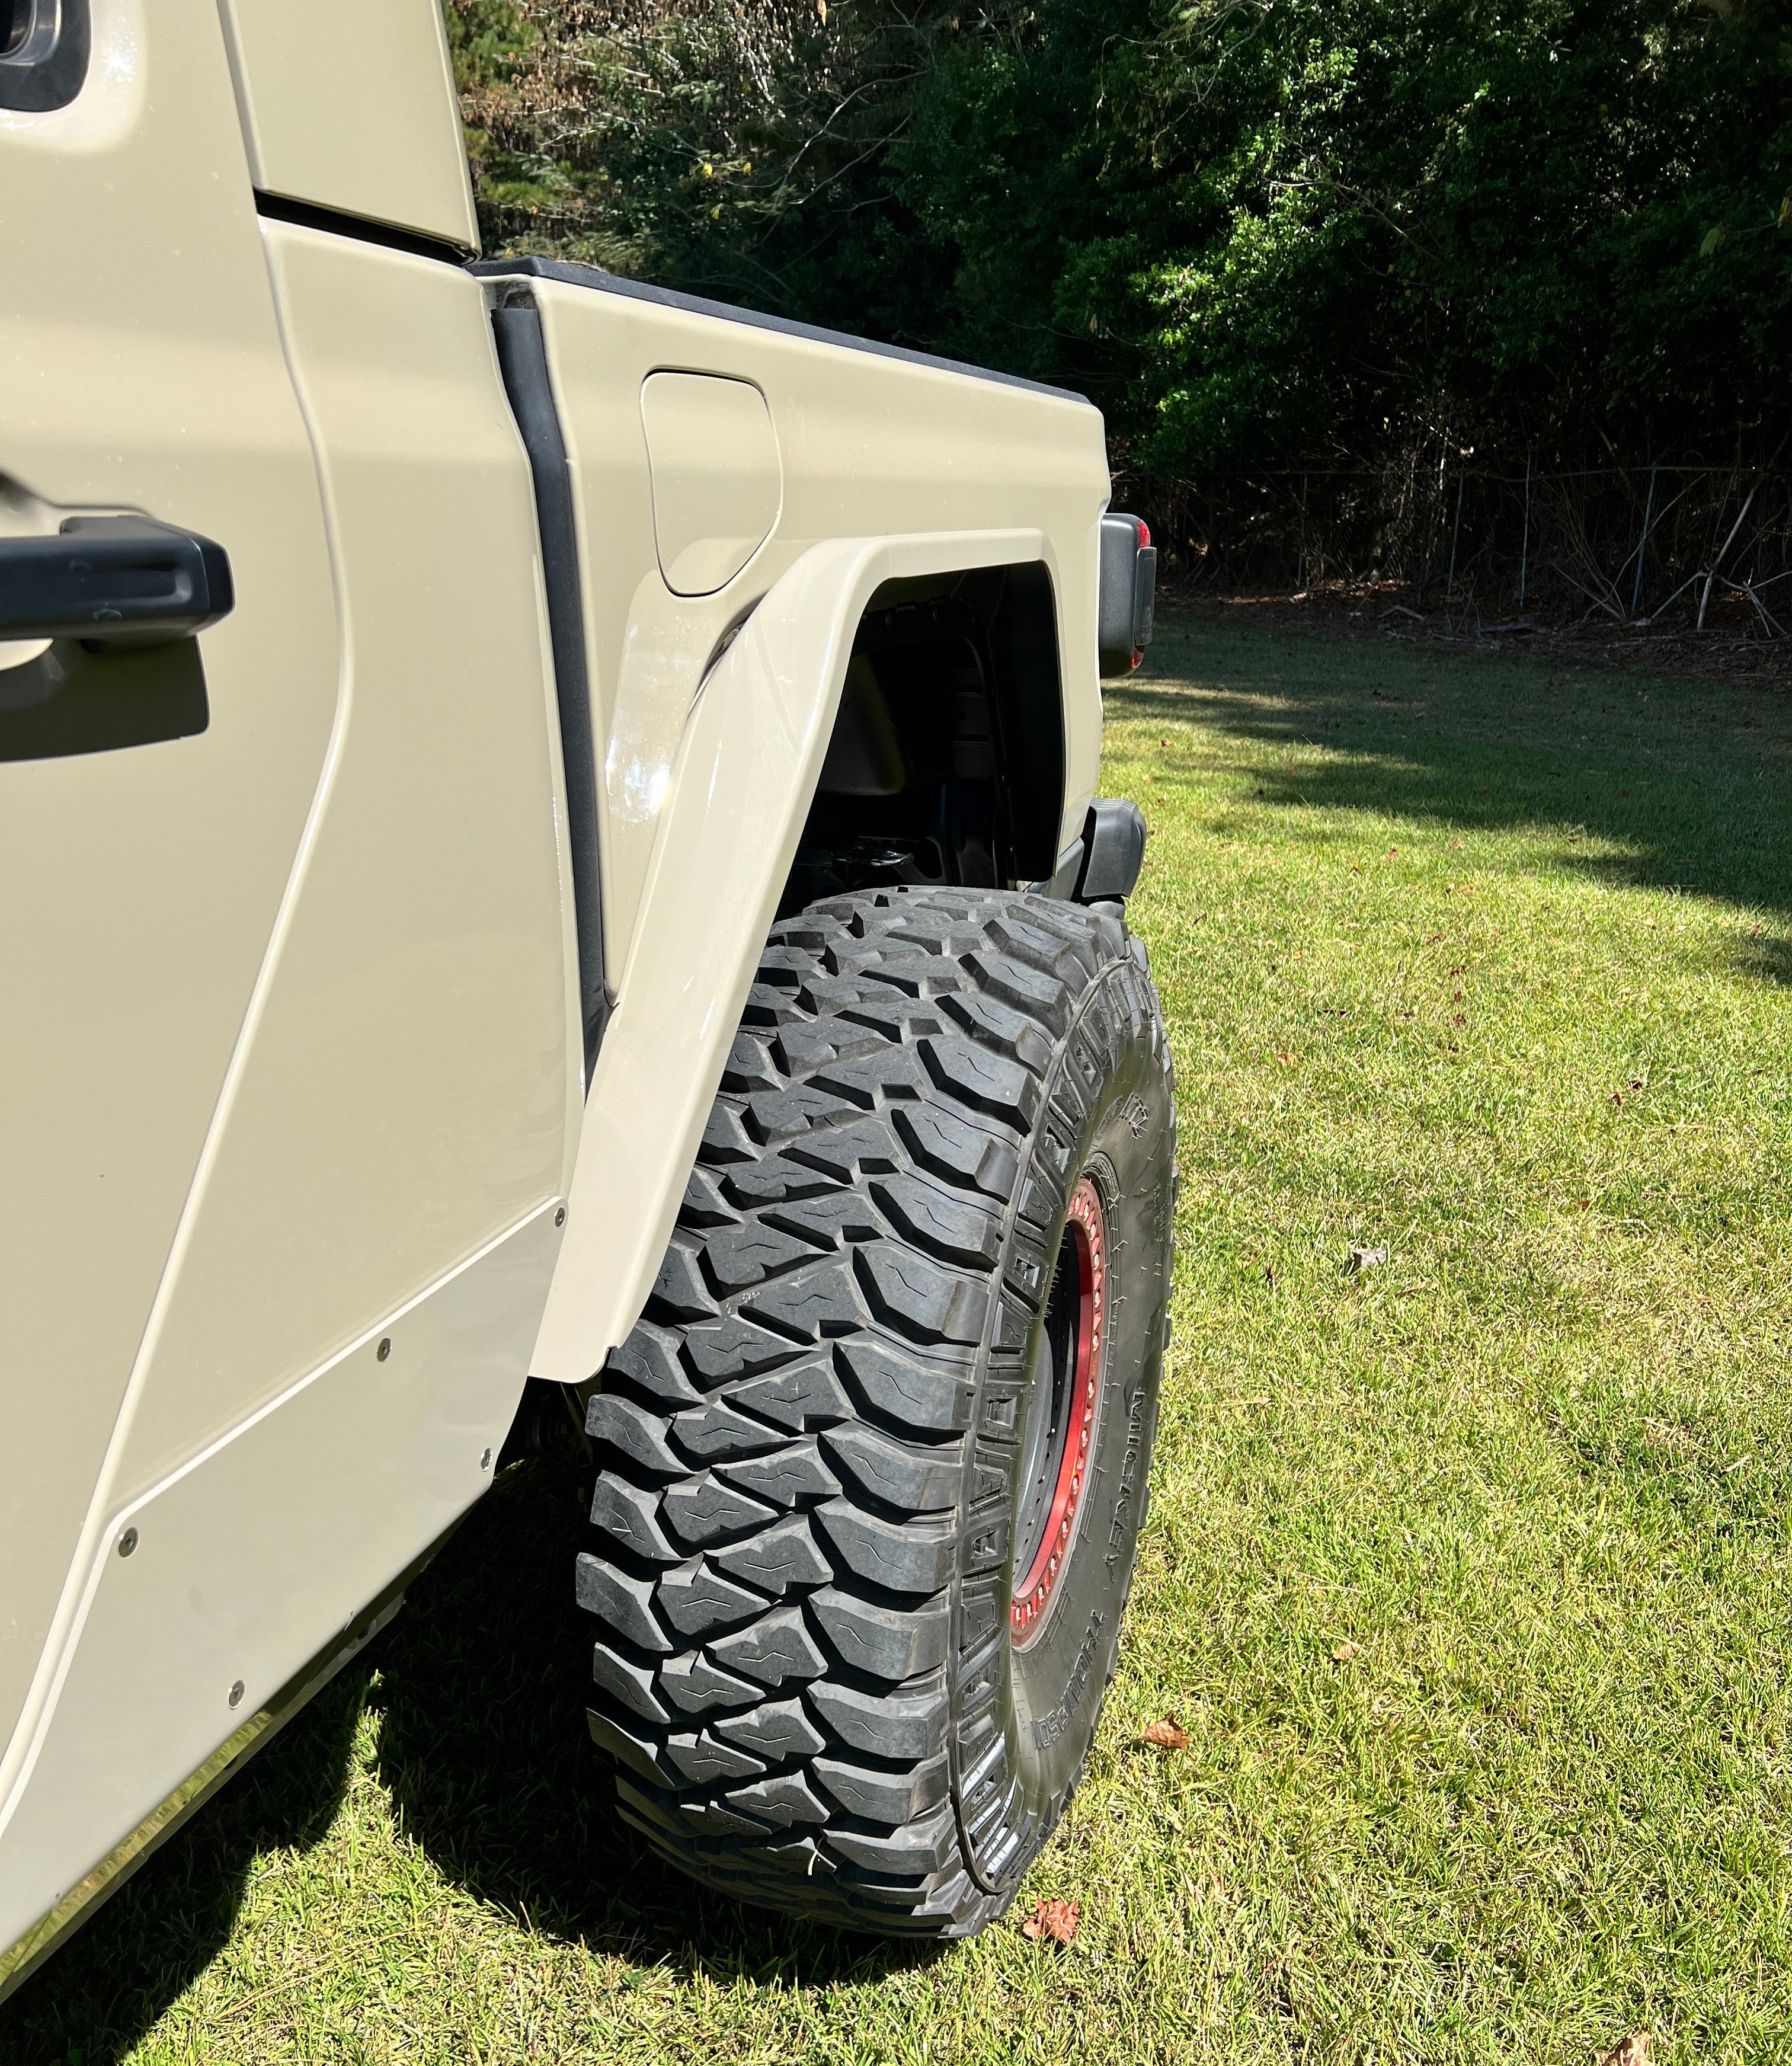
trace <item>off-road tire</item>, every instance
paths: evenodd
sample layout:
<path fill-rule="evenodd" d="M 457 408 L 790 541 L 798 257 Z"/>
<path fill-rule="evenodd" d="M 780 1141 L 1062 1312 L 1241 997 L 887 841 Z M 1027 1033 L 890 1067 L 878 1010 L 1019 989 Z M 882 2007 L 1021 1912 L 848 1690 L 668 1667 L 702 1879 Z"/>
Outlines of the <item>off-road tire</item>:
<path fill-rule="evenodd" d="M 614 1762 L 621 1814 L 684 1870 L 731 1895 L 849 1927 L 928 1937 L 968 1934 L 998 1915 L 1061 1815 L 1084 1764 L 1114 1659 L 1143 1510 L 1167 1319 L 1175 1161 L 1170 1059 L 1145 956 L 1117 911 L 993 890 L 889 889 L 827 900 L 774 929 L 645 1317 L 607 1367 L 587 1420 L 597 1466 L 577 1598 L 593 1626 L 590 1728 Z M 1042 1463 L 1020 1483 L 1029 1400 L 1072 1366 L 1088 1374 L 1081 1463 Z M 1061 1488 L 1037 1563 L 1042 1609 L 1017 1642 L 1011 1604 L 1017 1514 L 1038 1533 L 1047 1481 Z M 1068 1349 L 1060 1308 L 1074 1252 L 1087 1350 Z M 1104 1228 L 1105 1252 L 1066 1223 L 1072 1197 Z"/>

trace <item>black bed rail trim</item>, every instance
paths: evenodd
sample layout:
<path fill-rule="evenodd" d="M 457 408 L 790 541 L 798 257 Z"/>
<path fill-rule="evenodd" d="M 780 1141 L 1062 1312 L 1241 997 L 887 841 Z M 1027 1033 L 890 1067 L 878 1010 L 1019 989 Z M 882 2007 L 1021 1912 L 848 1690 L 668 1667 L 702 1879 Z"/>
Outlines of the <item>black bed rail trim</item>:
<path fill-rule="evenodd" d="M 481 277 L 529 278 L 559 282 L 779 334 L 847 349 L 911 365 L 963 375 L 1061 399 L 1086 402 L 1086 398 L 1070 390 L 980 367 L 765 314 L 625 278 L 593 267 L 533 256 L 477 261 L 469 269 Z"/>

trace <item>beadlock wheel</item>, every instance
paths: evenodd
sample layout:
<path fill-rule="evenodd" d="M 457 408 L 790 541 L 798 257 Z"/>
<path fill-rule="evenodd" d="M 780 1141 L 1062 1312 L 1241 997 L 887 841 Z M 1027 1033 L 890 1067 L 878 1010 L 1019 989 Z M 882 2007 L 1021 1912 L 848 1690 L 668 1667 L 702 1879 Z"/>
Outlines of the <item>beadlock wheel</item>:
<path fill-rule="evenodd" d="M 1021 1460 L 1010 1619 L 1013 1648 L 1023 1651 L 1042 1630 L 1060 1570 L 1068 1565 L 1095 1425 L 1102 1369 L 1106 1266 L 1105 1214 L 1095 1183 L 1086 1174 L 1072 1197 L 1029 1396 Z"/>
<path fill-rule="evenodd" d="M 1143 952 L 1115 912 L 991 890 L 892 889 L 827 901 L 774 929 L 645 1317 L 608 1366 L 587 1418 L 598 1462 L 577 1595 L 591 1624 L 591 1732 L 613 1761 L 621 1814 L 685 1870 L 742 1898 L 886 1934 L 963 1935 L 998 1915 L 1062 1813 L 1086 1760 L 1115 1656 L 1143 1509 L 1166 1327 L 1175 1164 L 1170 1058 Z"/>

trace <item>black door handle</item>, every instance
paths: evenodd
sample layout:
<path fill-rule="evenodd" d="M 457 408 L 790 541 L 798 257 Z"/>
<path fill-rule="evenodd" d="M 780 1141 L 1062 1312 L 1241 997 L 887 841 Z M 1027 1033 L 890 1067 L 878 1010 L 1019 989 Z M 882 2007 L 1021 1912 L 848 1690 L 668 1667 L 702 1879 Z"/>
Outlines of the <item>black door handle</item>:
<path fill-rule="evenodd" d="M 0 641 L 66 638 L 89 642 L 145 645 L 188 638 L 229 614 L 235 602 L 229 561 L 224 549 L 203 537 L 140 516 L 69 517 L 57 536 L 0 538 Z"/>

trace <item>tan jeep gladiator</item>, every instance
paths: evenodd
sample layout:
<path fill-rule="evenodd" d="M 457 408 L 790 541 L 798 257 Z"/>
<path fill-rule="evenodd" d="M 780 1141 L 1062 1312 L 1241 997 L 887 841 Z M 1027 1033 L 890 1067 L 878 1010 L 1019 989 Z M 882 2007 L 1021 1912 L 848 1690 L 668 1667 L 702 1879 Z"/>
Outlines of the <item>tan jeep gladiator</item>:
<path fill-rule="evenodd" d="M 1102 419 L 1074 395 L 536 259 L 482 262 L 442 22 L 427 0 L 0 0 L 0 1076 L 5 1174 L 0 1247 L 0 1991 L 5 1991 L 388 1619 L 427 1558 L 546 1418 L 575 1412 L 589 1448 L 589 1531 L 576 1570 L 596 1787 L 666 1857 L 716 1888 L 842 1926 L 926 1937 L 968 1933 L 1001 1912 L 1078 1780 L 1113 1666 L 1144 1495 L 1166 1323 L 1175 1161 L 1170 1059 L 1144 955 L 1123 922 L 1145 837 L 1132 805 L 1096 800 L 1102 672 L 1126 671 L 1149 634 L 1153 557 L 1137 521 L 1110 515 Z"/>

